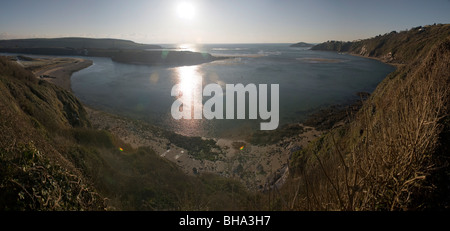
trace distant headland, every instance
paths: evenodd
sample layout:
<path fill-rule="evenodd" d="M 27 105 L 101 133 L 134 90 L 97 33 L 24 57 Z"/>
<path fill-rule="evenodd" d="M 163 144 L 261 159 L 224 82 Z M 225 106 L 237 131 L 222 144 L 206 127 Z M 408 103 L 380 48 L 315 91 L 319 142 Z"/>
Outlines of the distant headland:
<path fill-rule="evenodd" d="M 303 42 L 301 42 L 294 44 L 290 45 L 290 47 L 313 47 L 314 45 L 315 44 L 311 44 Z"/>
<path fill-rule="evenodd" d="M 0 52 L 13 53 L 44 55 L 83 56 L 92 57 L 108 57 L 117 62 L 133 64 L 152 65 L 169 65 L 173 66 L 184 65 L 194 65 L 214 61 L 224 57 L 215 57 L 209 54 L 195 52 L 179 51 L 173 51 L 165 49 L 159 45 L 141 44 L 128 40 L 112 39 L 76 38 L 50 38 L 48 39 L 26 39 L 0 40 Z"/>

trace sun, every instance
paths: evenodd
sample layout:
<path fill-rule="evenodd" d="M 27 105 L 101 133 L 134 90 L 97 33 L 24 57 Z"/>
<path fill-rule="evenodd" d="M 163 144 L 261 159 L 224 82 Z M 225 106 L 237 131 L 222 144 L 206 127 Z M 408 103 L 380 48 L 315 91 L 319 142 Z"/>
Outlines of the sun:
<path fill-rule="evenodd" d="M 182 2 L 184 3 L 180 3 L 177 7 L 177 14 L 179 18 L 184 19 L 190 20 L 194 18 L 195 14 L 195 10 L 194 6 L 190 3 L 186 2 Z"/>

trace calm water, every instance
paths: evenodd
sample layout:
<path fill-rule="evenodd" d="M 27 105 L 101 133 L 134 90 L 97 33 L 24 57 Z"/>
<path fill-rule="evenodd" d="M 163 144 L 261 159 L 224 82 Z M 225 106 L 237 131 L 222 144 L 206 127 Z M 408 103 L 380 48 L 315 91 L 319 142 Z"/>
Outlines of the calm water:
<path fill-rule="evenodd" d="M 179 83 L 184 90 L 195 90 L 196 82 L 205 85 L 211 83 L 219 83 L 225 91 L 225 84 L 279 84 L 280 90 L 280 125 L 288 123 L 301 121 L 308 114 L 322 107 L 334 104 L 348 102 L 356 97 L 355 93 L 359 91 L 372 92 L 378 83 L 389 73 L 393 71 L 393 67 L 374 60 L 330 52 L 315 51 L 299 48 L 289 48 L 288 44 L 255 44 L 227 45 L 207 45 L 200 47 L 185 46 L 181 47 L 165 45 L 180 50 L 189 50 L 221 55 L 237 56 L 237 58 L 222 60 L 195 66 L 171 67 L 173 68 L 157 66 L 153 67 L 115 63 L 108 58 L 90 58 L 95 62 L 92 66 L 73 74 L 72 79 L 72 88 L 77 97 L 84 103 L 90 106 L 129 117 L 144 120 L 151 123 L 186 135 L 215 136 L 237 137 L 258 129 L 261 121 L 257 120 L 174 120 L 170 113 L 172 103 L 176 100 L 171 95 L 171 90 L 174 84 Z M 204 102 L 209 98 L 204 97 Z"/>

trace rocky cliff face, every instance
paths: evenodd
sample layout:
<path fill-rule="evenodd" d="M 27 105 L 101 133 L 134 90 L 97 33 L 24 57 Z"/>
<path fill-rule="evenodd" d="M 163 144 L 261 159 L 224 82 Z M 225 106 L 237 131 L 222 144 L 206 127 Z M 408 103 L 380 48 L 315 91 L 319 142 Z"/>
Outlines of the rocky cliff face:
<path fill-rule="evenodd" d="M 395 31 L 367 39 L 352 42 L 334 41 L 330 41 L 317 45 L 312 48 L 314 50 L 325 50 L 341 52 L 346 52 L 367 57 L 377 58 L 387 63 L 400 64 L 406 64 L 411 62 L 416 59 L 423 59 L 435 44 L 444 41 L 450 34 L 450 24 L 446 24 L 442 25 L 437 25 L 413 28 L 407 31 L 397 32 Z"/>

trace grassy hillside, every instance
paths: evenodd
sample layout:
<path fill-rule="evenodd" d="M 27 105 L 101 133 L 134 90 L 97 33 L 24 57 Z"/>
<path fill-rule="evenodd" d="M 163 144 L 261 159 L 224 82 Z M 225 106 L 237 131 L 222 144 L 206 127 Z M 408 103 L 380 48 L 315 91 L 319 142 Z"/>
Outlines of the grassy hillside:
<path fill-rule="evenodd" d="M 388 34 L 356 42 L 329 42 L 315 46 L 315 50 L 330 50 L 377 58 L 387 62 L 404 64 L 386 78 L 366 101 L 354 119 L 346 125 L 333 129 L 306 148 L 293 154 L 291 162 L 291 176 L 278 200 L 289 202 L 279 205 L 279 209 L 320 210 L 407 210 L 448 209 L 450 204 L 449 132 L 450 128 L 449 109 L 450 59 L 450 24 L 415 28 L 406 32 Z"/>
<path fill-rule="evenodd" d="M 31 73 L 4 58 L 0 58 L 0 210 L 103 210 L 107 209 L 130 210 L 237 210 L 241 209 L 282 210 L 407 210 L 448 209 L 450 205 L 450 165 L 449 161 L 450 133 L 449 103 L 450 65 L 450 25 L 434 25 L 397 33 L 391 33 L 356 42 L 329 42 L 317 45 L 314 49 L 343 52 L 379 59 L 389 63 L 401 64 L 398 69 L 386 77 L 369 97 L 364 99 L 360 110 L 339 127 L 327 126 L 333 128 L 307 147 L 293 153 L 289 165 L 289 176 L 282 188 L 273 187 L 267 192 L 254 195 L 249 193 L 237 182 L 211 175 L 187 177 L 175 165 L 160 157 L 149 148 L 134 149 L 108 132 L 92 129 L 82 105 L 72 94 L 44 81 L 37 80 Z M 274 142 L 299 130 L 288 127 L 278 132 L 278 136 L 268 138 L 262 133 L 254 136 L 252 142 Z M 174 135 L 170 141 L 196 149 L 196 143 Z M 204 148 L 198 152 L 204 154 Z"/>
<path fill-rule="evenodd" d="M 18 65 L 0 56 L 0 210 L 186 210 L 217 210 L 246 209 L 247 196 L 250 196 L 240 184 L 234 181 L 210 175 L 201 175 L 197 177 L 186 176 L 176 165 L 160 157 L 149 148 L 133 149 L 108 132 L 91 128 L 84 109 L 78 100 L 70 93 L 50 83 L 38 79 Z"/>

